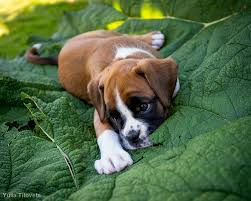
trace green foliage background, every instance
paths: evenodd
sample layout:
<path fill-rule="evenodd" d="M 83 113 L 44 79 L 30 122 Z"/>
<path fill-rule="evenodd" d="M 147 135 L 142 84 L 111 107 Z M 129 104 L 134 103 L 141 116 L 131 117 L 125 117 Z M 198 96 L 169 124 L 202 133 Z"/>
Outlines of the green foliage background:
<path fill-rule="evenodd" d="M 124 33 L 143 33 L 154 30 L 162 30 L 167 40 L 160 53 L 165 57 L 171 55 L 179 62 L 181 89 L 173 104 L 172 115 L 150 136 L 157 146 L 131 152 L 134 161 L 134 165 L 119 173 L 111 175 L 98 175 L 93 168 L 94 161 L 99 158 L 99 154 L 92 123 L 93 108 L 67 93 L 58 83 L 56 67 L 35 65 L 27 63 L 21 54 L 13 59 L 0 59 L 0 200 L 27 200 L 26 198 L 6 198 L 3 193 L 16 194 L 21 192 L 39 194 L 39 196 L 28 200 L 66 200 L 72 201 L 83 200 L 150 200 L 154 201 L 161 200 L 232 201 L 251 200 L 251 116 L 251 22 L 250 1 L 212 0 L 206 1 L 196 0 L 188 1 L 140 1 L 132 0 L 110 1 L 92 1 L 82 10 L 66 13 L 59 24 L 57 31 L 49 38 L 33 37 L 29 38 L 29 43 L 43 42 L 42 55 L 57 54 L 67 38 L 82 32 L 98 29 L 116 28 L 115 30 Z M 153 17 L 158 19 L 145 19 L 146 13 Z"/>

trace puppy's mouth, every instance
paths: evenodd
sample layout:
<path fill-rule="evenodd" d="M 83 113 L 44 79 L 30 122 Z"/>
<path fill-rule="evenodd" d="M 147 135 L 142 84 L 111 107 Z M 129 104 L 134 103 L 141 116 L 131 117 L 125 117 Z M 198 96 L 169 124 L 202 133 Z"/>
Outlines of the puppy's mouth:
<path fill-rule="evenodd" d="M 127 140 L 125 137 L 120 134 L 119 136 L 120 136 L 121 145 L 126 149 L 131 150 L 139 149 L 148 147 L 153 145 L 153 144 L 148 137 L 149 136 L 142 138 L 140 138 L 132 142 Z"/>

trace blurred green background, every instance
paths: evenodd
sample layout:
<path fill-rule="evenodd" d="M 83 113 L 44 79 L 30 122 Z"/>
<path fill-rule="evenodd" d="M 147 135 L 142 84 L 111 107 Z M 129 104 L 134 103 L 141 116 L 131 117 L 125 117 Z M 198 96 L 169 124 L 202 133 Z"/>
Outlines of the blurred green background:
<path fill-rule="evenodd" d="M 28 46 L 27 40 L 30 36 L 34 35 L 38 35 L 42 37 L 48 37 L 52 35 L 57 29 L 57 25 L 60 19 L 62 18 L 64 11 L 69 11 L 78 10 L 82 8 L 87 4 L 87 0 L 0 0 L 0 57 L 8 58 L 12 58 L 14 57 Z"/>
<path fill-rule="evenodd" d="M 110 5 L 117 10 L 128 16 L 129 19 L 134 18 L 164 18 L 168 16 L 167 18 L 177 17 L 183 19 L 206 23 L 209 23 L 235 13 L 242 11 L 249 10 L 251 4 L 249 0 L 217 0 L 194 0 L 188 1 L 178 0 L 174 1 L 170 0 L 159 1 L 153 0 L 82 0 L 0 0 L 0 58 L 12 58 L 24 52 L 31 43 L 30 37 L 34 36 L 38 36 L 42 38 L 50 38 L 55 31 L 58 30 L 58 25 L 62 18 L 65 12 L 75 11 L 82 9 L 89 4 L 98 3 L 102 3 Z M 123 21 L 116 21 L 107 25 L 106 29 L 114 29 L 123 23 Z"/>
<path fill-rule="evenodd" d="M 62 17 L 65 11 L 71 11 L 83 9 L 89 2 L 96 3 L 101 3 L 104 1 L 100 1 L 76 0 L 0 0 L 0 58 L 13 58 L 22 51 L 23 51 L 29 46 L 28 39 L 32 36 L 49 37 L 56 31 L 58 27 L 58 23 Z M 163 14 L 157 8 L 152 7 L 150 3 L 145 3 L 142 7 L 140 15 L 141 15 L 141 18 L 162 18 Z M 120 25 L 123 22 L 116 22 L 109 25 L 108 29 L 112 29 Z M 112 1 L 113 7 L 119 10 L 121 9 L 118 1 Z"/>

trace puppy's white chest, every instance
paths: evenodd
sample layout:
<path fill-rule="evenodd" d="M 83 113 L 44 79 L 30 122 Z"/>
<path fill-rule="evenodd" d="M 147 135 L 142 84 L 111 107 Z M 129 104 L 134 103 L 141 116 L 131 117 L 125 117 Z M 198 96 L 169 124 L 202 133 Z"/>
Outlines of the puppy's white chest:
<path fill-rule="evenodd" d="M 118 47 L 117 46 L 115 55 L 114 59 L 119 59 L 117 58 L 123 59 L 131 55 L 138 53 L 142 53 L 146 54 L 151 57 L 154 58 L 154 56 L 149 52 L 143 49 L 135 47 Z"/>

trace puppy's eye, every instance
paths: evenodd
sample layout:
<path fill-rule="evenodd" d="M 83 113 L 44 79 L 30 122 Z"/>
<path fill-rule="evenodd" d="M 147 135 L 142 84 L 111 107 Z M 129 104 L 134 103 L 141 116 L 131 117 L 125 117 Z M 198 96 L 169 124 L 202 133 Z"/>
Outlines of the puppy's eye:
<path fill-rule="evenodd" d="M 140 104 L 135 108 L 136 112 L 141 113 L 146 113 L 150 111 L 152 107 L 152 104 L 148 103 L 142 103 Z"/>

